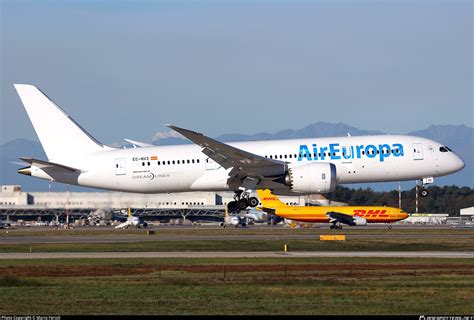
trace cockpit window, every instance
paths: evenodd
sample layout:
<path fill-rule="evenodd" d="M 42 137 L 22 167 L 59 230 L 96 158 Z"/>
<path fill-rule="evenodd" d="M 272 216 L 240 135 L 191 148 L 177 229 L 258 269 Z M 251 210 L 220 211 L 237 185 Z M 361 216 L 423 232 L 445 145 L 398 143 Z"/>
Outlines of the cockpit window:
<path fill-rule="evenodd" d="M 448 151 L 452 152 L 452 151 L 449 147 L 445 146 L 445 147 Z"/>
<path fill-rule="evenodd" d="M 448 152 L 452 150 L 448 148 L 449 147 L 443 146 L 439 148 L 440 152 Z"/>

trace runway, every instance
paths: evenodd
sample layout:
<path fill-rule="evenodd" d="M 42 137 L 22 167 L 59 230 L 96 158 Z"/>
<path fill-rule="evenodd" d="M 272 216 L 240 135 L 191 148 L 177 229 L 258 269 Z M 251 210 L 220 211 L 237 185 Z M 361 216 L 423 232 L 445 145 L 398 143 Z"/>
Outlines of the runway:
<path fill-rule="evenodd" d="M 133 242 L 156 241 L 201 241 L 205 240 L 212 241 L 234 241 L 257 240 L 263 241 L 294 240 L 318 240 L 321 233 L 316 234 L 286 234 L 281 235 L 261 234 L 257 235 L 251 234 L 247 234 L 237 235 L 233 234 L 225 235 L 182 235 L 178 234 L 172 235 L 153 235 L 149 236 L 145 235 L 49 235 L 44 236 L 4 236 L 0 237 L 0 244 L 24 244 L 47 243 L 120 243 Z M 368 233 L 352 234 L 346 234 L 346 239 L 350 240 L 355 239 L 437 239 L 441 238 L 472 239 L 474 236 L 472 233 L 459 234 L 461 233 L 453 234 L 426 233 L 420 234 L 399 234 L 387 232 L 386 234 L 372 234 Z"/>
<path fill-rule="evenodd" d="M 406 252 L 370 251 L 366 252 L 358 251 L 351 252 L 347 251 L 333 252 L 314 251 L 316 252 L 303 251 L 301 252 L 203 252 L 81 252 L 27 253 L 0 253 L 0 260 L 4 260 L 11 259 L 15 260 L 34 259 L 66 259 L 111 258 L 115 259 L 118 258 L 283 258 L 303 258 L 313 257 L 317 258 L 326 257 L 349 257 L 353 258 L 357 257 L 376 258 L 448 258 L 452 259 L 467 258 L 471 259 L 474 258 L 474 251 L 463 252 L 459 251 L 442 251 L 438 252 L 434 251 Z"/>

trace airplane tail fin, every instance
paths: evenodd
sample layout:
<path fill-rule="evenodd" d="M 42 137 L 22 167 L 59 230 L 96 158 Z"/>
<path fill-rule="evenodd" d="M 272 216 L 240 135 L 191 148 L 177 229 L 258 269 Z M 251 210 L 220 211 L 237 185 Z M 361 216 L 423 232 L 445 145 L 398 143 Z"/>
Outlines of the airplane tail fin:
<path fill-rule="evenodd" d="M 270 208 L 283 207 L 288 206 L 284 203 L 268 189 L 263 189 L 265 190 L 257 190 L 257 192 L 263 207 L 268 208 Z"/>
<path fill-rule="evenodd" d="M 62 159 L 103 150 L 107 147 L 100 143 L 88 133 L 58 106 L 36 87 L 32 85 L 22 84 L 14 84 L 16 90 L 26 110 L 31 122 L 49 160 L 54 159 Z"/>

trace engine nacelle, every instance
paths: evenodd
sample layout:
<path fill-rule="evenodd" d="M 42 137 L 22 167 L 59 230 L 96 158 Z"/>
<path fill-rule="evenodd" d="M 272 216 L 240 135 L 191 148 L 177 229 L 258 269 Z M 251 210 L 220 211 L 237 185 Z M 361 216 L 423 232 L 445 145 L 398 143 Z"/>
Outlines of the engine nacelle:
<path fill-rule="evenodd" d="M 331 163 L 310 163 L 307 164 L 290 167 L 285 178 L 285 184 L 290 187 L 292 191 L 296 192 L 309 194 L 314 193 L 326 193 L 334 191 L 336 187 L 337 181 L 336 166 Z"/>
<path fill-rule="evenodd" d="M 367 220 L 364 218 L 356 216 L 354 216 L 353 219 L 353 225 L 360 226 L 366 226 L 367 224 Z"/>

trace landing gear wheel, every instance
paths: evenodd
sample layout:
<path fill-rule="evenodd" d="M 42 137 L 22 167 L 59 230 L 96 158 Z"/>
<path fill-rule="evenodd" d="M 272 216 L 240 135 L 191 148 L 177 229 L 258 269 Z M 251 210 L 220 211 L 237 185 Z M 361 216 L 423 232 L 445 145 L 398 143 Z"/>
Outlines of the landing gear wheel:
<path fill-rule="evenodd" d="M 430 194 L 429 193 L 427 189 L 422 189 L 420 193 L 421 197 L 426 197 Z"/>
<path fill-rule="evenodd" d="M 238 201 L 237 201 L 236 205 L 237 209 L 241 210 L 245 210 L 248 206 L 249 205 L 246 199 L 243 198 Z"/>
<path fill-rule="evenodd" d="M 392 229 L 392 225 L 389 225 L 388 228 L 389 229 L 391 230 Z"/>
<path fill-rule="evenodd" d="M 248 205 L 251 207 L 255 207 L 259 204 L 259 200 L 255 197 L 250 197 L 248 200 Z"/>
<path fill-rule="evenodd" d="M 237 202 L 235 201 L 231 201 L 227 204 L 227 208 L 229 212 L 233 212 L 237 211 Z"/>

